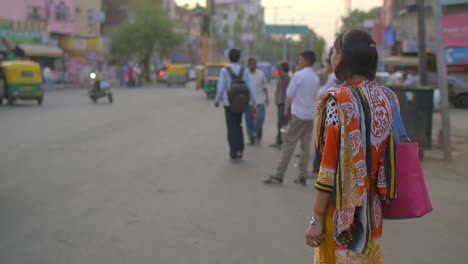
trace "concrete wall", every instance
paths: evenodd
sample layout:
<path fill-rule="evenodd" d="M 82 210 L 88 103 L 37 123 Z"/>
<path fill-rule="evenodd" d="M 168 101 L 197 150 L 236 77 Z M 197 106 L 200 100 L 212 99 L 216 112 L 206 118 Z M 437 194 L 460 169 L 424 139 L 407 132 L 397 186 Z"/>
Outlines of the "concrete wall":
<path fill-rule="evenodd" d="M 48 25 L 47 30 L 52 33 L 67 34 L 73 34 L 74 0 L 68 0 L 52 1 L 48 2 L 44 0 L 2 0 L 2 5 L 0 9 L 0 19 L 6 19 L 16 21 L 46 21 Z"/>
<path fill-rule="evenodd" d="M 91 21 L 88 19 L 91 14 L 97 14 L 101 12 L 101 1 L 91 0 L 80 0 L 75 2 L 75 9 L 74 32 L 73 32 L 75 36 L 84 37 L 98 37 L 100 34 L 100 23 Z"/>

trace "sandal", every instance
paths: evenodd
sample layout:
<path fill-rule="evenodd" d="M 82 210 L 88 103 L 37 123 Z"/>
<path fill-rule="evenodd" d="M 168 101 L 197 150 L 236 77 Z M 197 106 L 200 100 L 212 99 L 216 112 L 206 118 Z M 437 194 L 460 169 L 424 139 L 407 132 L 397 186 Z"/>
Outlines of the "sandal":
<path fill-rule="evenodd" d="M 265 184 L 281 184 L 283 183 L 283 179 L 278 177 L 272 176 L 270 176 L 270 177 L 262 182 Z"/>

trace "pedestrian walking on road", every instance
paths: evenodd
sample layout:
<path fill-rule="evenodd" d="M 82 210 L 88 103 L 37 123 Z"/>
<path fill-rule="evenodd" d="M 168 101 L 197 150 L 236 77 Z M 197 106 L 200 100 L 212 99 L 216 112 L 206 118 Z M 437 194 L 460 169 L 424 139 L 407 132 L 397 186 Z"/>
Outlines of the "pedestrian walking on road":
<path fill-rule="evenodd" d="M 287 117 L 284 114 L 285 110 L 286 94 L 287 89 L 290 82 L 289 70 L 289 64 L 286 62 L 282 62 L 277 66 L 279 73 L 275 95 L 275 100 L 277 107 L 277 133 L 276 140 L 275 144 L 269 146 L 280 149 L 283 142 L 281 130 L 287 125 L 288 121 Z"/>
<path fill-rule="evenodd" d="M 269 98 L 267 88 L 267 80 L 262 70 L 257 69 L 257 62 L 255 58 L 249 58 L 248 61 L 249 74 L 250 82 L 256 94 L 256 103 L 257 103 L 255 116 L 252 107 L 252 102 L 246 112 L 246 122 L 247 130 L 249 138 L 250 145 L 259 144 L 261 143 L 263 132 L 263 126 L 265 118 L 265 106 L 269 106 Z"/>
<path fill-rule="evenodd" d="M 383 221 L 382 202 L 390 199 L 389 194 L 394 186 L 395 179 L 391 169 L 392 160 L 391 149 L 389 142 L 392 130 L 393 118 L 392 96 L 375 81 L 378 58 L 376 43 L 367 32 L 360 30 L 353 30 L 338 37 L 334 44 L 334 50 L 331 61 L 337 78 L 340 82 L 344 82 L 343 86 L 329 89 L 321 99 L 318 107 L 316 141 L 322 152 L 323 157 L 315 187 L 318 191 L 315 200 L 313 215 L 306 233 L 306 243 L 310 246 L 316 248 L 314 263 L 371 263 L 378 264 L 383 263 L 382 252 L 380 241 Z"/>
<path fill-rule="evenodd" d="M 300 140 L 300 146 L 301 150 L 299 164 L 299 177 L 293 182 L 306 186 L 307 170 L 309 162 L 313 125 L 313 121 L 315 114 L 317 100 L 316 99 L 319 87 L 319 79 L 312 67 L 316 59 L 314 51 L 304 51 L 299 58 L 300 71 L 296 72 L 291 80 L 287 90 L 287 95 L 284 113 L 285 117 L 289 116 L 289 107 L 291 104 L 291 117 L 281 150 L 282 150 L 281 159 L 274 174 L 264 181 L 265 184 L 282 184 L 284 175 L 292 158 L 296 145 Z"/>
<path fill-rule="evenodd" d="M 250 100 L 252 104 L 251 110 L 254 115 L 256 111 L 256 94 L 250 82 L 249 74 L 239 63 L 241 52 L 237 49 L 231 49 L 228 55 L 231 63 L 228 67 L 221 69 L 217 87 L 217 92 L 215 102 L 215 107 L 219 107 L 221 100 L 223 100 L 229 145 L 230 149 L 229 155 L 234 162 L 239 161 L 243 159 L 244 145 L 244 139 L 242 125 L 242 117 L 248 106 Z M 243 105 L 245 102 L 245 110 Z"/>

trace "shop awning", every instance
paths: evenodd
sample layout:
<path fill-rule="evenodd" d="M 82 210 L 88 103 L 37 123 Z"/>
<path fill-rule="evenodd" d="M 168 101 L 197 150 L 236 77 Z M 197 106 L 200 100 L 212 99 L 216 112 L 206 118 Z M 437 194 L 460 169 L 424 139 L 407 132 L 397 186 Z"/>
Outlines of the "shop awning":
<path fill-rule="evenodd" d="M 400 56 L 388 56 L 381 61 L 381 63 L 385 65 L 409 67 L 416 67 L 419 65 L 419 61 L 418 57 Z"/>
<path fill-rule="evenodd" d="M 50 45 L 26 44 L 16 44 L 16 49 L 22 52 L 24 56 L 35 57 L 53 57 L 51 58 L 61 57 L 65 54 L 64 53 L 62 49 L 58 47 Z"/>

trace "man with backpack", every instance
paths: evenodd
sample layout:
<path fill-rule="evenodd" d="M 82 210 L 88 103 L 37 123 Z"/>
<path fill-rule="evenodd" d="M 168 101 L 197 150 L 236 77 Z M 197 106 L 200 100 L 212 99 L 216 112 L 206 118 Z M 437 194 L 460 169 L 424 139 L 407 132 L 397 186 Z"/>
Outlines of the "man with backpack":
<path fill-rule="evenodd" d="M 244 143 L 244 139 L 242 125 L 242 116 L 245 111 L 247 111 L 250 102 L 252 102 L 252 112 L 256 114 L 256 95 L 250 83 L 248 72 L 239 63 L 241 52 L 237 49 L 231 49 L 228 55 L 231 63 L 229 67 L 224 68 L 220 71 L 220 75 L 217 86 L 217 92 L 215 102 L 215 107 L 219 107 L 221 98 L 223 101 L 227 128 L 228 132 L 228 140 L 230 148 L 230 156 L 232 161 L 239 161 L 243 159 Z"/>

